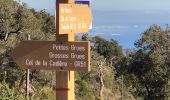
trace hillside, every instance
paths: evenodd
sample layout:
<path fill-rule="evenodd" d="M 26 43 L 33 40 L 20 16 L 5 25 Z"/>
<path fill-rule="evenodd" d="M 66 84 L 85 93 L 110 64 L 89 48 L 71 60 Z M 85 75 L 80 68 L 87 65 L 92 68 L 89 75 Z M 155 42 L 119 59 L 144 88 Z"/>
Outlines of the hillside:
<path fill-rule="evenodd" d="M 76 38 L 77 41 L 91 41 L 91 63 L 90 61 L 91 68 L 91 72 L 76 72 L 75 79 L 75 94 L 76 100 L 144 100 L 167 100 L 169 95 L 169 78 L 170 74 L 169 70 L 169 50 L 170 42 L 169 31 L 163 28 L 158 25 L 151 25 L 147 30 L 142 33 L 140 38 L 134 42 L 135 50 L 127 49 L 123 50 L 119 43 L 113 39 L 107 40 L 102 37 L 97 36 L 93 37 L 84 34 L 81 38 Z M 26 92 L 26 70 L 21 69 L 12 59 L 10 56 L 11 51 L 22 41 L 30 39 L 28 38 L 30 35 L 31 40 L 55 41 L 55 17 L 43 10 L 37 11 L 34 9 L 30 9 L 24 4 L 20 4 L 13 0 L 0 0 L 0 100 L 26 100 L 25 96 Z M 30 84 L 29 93 L 30 91 L 29 100 L 55 100 L 55 87 L 56 83 L 55 76 L 56 71 L 38 70 L 30 70 Z"/>
<path fill-rule="evenodd" d="M 24 40 L 28 40 L 28 36 L 29 34 L 32 40 L 47 40 L 54 41 L 55 39 L 54 20 L 54 16 L 52 16 L 46 12 L 42 10 L 43 11 L 36 11 L 33 9 L 28 9 L 26 4 L 20 4 L 12 0 L 0 0 L 0 58 L 0 99 L 7 98 L 13 100 L 13 99 L 22 100 L 25 98 L 26 71 L 22 69 L 17 65 L 13 61 L 10 57 L 10 53 L 13 49 L 17 45 Z M 75 77 L 76 77 L 75 83 L 76 89 L 75 87 L 75 92 L 77 100 L 96 100 L 102 98 L 112 100 L 120 98 L 120 90 L 119 86 L 120 82 L 115 80 L 115 70 L 113 66 L 105 60 L 106 58 L 101 55 L 94 49 L 92 49 L 91 54 L 91 65 L 92 69 L 89 73 L 85 73 L 77 72 Z M 37 100 L 42 99 L 40 98 L 47 99 L 55 99 L 55 91 L 53 91 L 53 87 L 55 87 L 55 71 L 35 70 L 31 70 L 30 77 L 30 98 Z M 104 86 L 103 89 L 102 96 L 100 95 L 100 91 L 101 81 L 103 81 Z M 119 46 L 116 42 L 113 46 Z M 100 77 L 100 69 L 103 73 Z M 100 80 L 102 76 L 103 80 Z M 105 41 L 109 43 L 108 41 L 104 40 Z M 101 67 L 101 69 L 98 68 Z"/>

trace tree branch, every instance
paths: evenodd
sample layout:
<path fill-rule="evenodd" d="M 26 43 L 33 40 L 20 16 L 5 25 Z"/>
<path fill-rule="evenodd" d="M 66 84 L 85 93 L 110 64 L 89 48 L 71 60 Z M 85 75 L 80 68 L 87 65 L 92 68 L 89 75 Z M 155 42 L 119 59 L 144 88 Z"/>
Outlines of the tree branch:
<path fill-rule="evenodd" d="M 20 32 L 21 34 L 21 28 L 19 28 L 15 31 L 8 32 L 5 34 L 6 35 L 2 37 L 4 41 L 7 41 L 8 37 L 12 34 L 17 34 L 17 36 Z M 1 37 L 1 36 L 0 35 L 0 37 Z M 2 39 L 1 38 L 1 40 L 2 40 Z"/>

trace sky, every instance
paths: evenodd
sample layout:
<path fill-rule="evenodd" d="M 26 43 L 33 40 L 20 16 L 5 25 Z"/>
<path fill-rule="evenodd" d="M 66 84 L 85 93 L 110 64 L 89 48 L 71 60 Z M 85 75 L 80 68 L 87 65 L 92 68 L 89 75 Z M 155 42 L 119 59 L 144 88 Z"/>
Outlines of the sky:
<path fill-rule="evenodd" d="M 92 8 L 95 10 L 105 10 L 103 11 L 108 10 L 110 11 L 115 10 L 113 11 L 117 10 L 130 11 L 136 10 L 145 11 L 170 11 L 170 0 L 91 0 L 92 2 Z M 20 0 L 21 1 L 27 3 L 29 7 L 32 7 L 36 9 L 45 9 L 50 10 L 55 9 L 55 0 Z M 17 0 L 15 0 L 17 1 L 19 1 Z"/>
<path fill-rule="evenodd" d="M 95 0 L 93 1 L 94 9 L 99 10 L 129 10 L 127 11 L 132 10 L 152 10 L 150 11 L 154 10 L 155 12 L 155 10 L 159 11 L 161 10 L 165 11 L 170 10 L 170 0 Z"/>
<path fill-rule="evenodd" d="M 164 27 L 166 24 L 170 24 L 169 15 L 170 17 L 170 0 L 91 0 L 92 2 L 91 8 L 93 9 L 93 26 L 92 30 L 89 31 L 89 36 L 93 37 L 94 36 L 100 36 L 105 38 L 109 40 L 110 39 L 114 39 L 118 41 L 121 46 L 122 44 L 123 48 L 134 48 L 134 42 L 139 39 L 141 35 L 139 35 L 151 26 L 151 25 L 156 24 Z M 34 8 L 37 10 L 46 9 L 46 11 L 52 14 L 54 14 L 55 8 L 55 0 L 20 0 L 21 2 L 25 2 L 30 8 Z"/>

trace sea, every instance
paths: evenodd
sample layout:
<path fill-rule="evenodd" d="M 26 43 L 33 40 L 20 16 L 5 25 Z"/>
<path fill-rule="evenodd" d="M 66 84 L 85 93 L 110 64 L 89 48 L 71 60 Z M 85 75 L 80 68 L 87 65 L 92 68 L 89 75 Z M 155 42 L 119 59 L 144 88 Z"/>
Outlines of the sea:
<path fill-rule="evenodd" d="M 107 40 L 113 39 L 117 41 L 119 45 L 121 45 L 123 49 L 136 49 L 134 45 L 134 44 L 137 40 L 141 38 L 143 32 L 144 32 L 153 25 L 158 25 L 162 27 L 163 28 L 170 27 L 167 25 L 170 25 L 170 11 L 128 11 L 106 11 L 92 10 L 93 18 L 92 25 L 92 29 L 89 30 L 88 37 L 90 38 L 95 36 L 99 36 Z M 54 10 L 48 10 L 49 13 L 54 14 Z M 83 35 L 81 34 L 82 35 L 77 35 L 80 37 Z"/>
<path fill-rule="evenodd" d="M 113 39 L 117 41 L 124 49 L 135 49 L 134 42 L 141 38 L 142 33 L 148 29 L 151 26 L 155 24 L 160 26 L 163 28 L 169 27 L 168 26 L 169 23 L 170 25 L 170 12 L 166 11 L 165 12 L 161 11 L 92 11 L 93 15 L 92 29 L 89 32 L 89 37 L 99 36 L 106 39 L 107 40 Z"/>
<path fill-rule="evenodd" d="M 152 25 L 155 24 L 160 26 L 164 28 L 168 26 L 170 23 L 170 11 L 166 10 L 167 11 L 161 11 L 155 10 L 157 11 L 151 10 L 129 10 L 131 11 L 125 10 L 116 10 L 104 11 L 94 10 L 92 7 L 93 20 L 92 24 L 92 28 L 89 32 L 89 37 L 99 36 L 108 40 L 113 39 L 117 41 L 123 48 L 127 49 L 131 49 L 135 48 L 134 43 L 136 41 L 140 38 L 141 38 L 141 34 L 146 30 Z M 51 7 L 46 9 L 47 11 L 48 12 L 53 15 L 55 14 L 55 7 Z M 32 2 L 28 2 L 24 1 L 31 7 L 33 7 L 34 6 L 30 3 Z M 35 6 L 36 8 L 40 9 L 40 8 Z M 18 1 L 22 1 L 24 0 L 20 0 Z"/>

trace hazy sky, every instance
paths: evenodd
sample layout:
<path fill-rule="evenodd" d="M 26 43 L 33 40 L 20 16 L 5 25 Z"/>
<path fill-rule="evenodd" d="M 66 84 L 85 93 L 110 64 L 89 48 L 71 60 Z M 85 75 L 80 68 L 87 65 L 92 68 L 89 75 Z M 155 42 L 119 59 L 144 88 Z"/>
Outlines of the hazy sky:
<path fill-rule="evenodd" d="M 91 0 L 92 2 L 92 8 L 95 10 L 128 10 L 126 11 L 136 10 L 147 11 L 145 10 L 154 11 L 170 11 L 170 0 Z M 49 9 L 51 10 L 56 8 L 54 8 L 55 2 L 55 0 L 21 0 L 19 1 L 23 1 L 27 3 L 29 7 L 32 7 L 38 9 Z"/>
<path fill-rule="evenodd" d="M 94 9 L 105 10 L 170 10 L 170 0 L 94 0 L 93 3 Z"/>
<path fill-rule="evenodd" d="M 123 47 L 124 48 L 134 48 L 134 41 L 138 40 L 140 36 L 140 33 L 144 32 L 150 25 L 156 24 L 161 25 L 170 24 L 169 15 L 170 17 L 170 0 L 91 0 L 92 2 L 92 9 L 95 10 L 105 10 L 103 11 L 94 11 L 93 14 L 93 28 L 90 32 L 90 36 L 95 36 L 97 35 L 106 38 L 110 39 L 111 38 L 117 40 Z M 19 1 L 23 1 L 28 4 L 29 7 L 34 8 L 38 10 L 42 9 L 46 9 L 49 13 L 54 14 L 55 8 L 55 0 L 21 0 Z M 127 12 L 129 11 L 136 11 L 134 12 Z M 112 11 L 114 12 L 109 12 Z"/>

